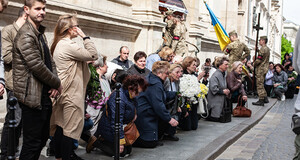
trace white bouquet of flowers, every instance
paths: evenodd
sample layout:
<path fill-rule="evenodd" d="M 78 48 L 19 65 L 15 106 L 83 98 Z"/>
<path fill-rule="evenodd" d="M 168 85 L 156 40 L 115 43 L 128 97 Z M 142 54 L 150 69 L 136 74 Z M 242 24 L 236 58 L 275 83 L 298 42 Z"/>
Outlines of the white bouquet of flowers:
<path fill-rule="evenodd" d="M 180 78 L 180 82 L 179 86 L 180 90 L 179 91 L 182 97 L 188 98 L 190 102 L 194 104 L 198 103 L 198 96 L 201 92 L 200 83 L 198 81 L 197 77 L 193 75 L 185 74 Z"/>

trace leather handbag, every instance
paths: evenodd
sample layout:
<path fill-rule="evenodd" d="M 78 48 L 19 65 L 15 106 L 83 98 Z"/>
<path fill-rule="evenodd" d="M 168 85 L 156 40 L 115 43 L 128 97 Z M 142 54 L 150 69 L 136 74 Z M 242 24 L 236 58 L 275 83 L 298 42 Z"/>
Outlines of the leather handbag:
<path fill-rule="evenodd" d="M 251 117 L 251 115 L 252 111 L 248 108 L 244 106 L 242 102 L 243 102 L 242 98 L 240 95 L 238 99 L 238 103 L 237 105 L 233 110 L 233 116 L 236 117 Z"/>
<path fill-rule="evenodd" d="M 128 145 L 132 145 L 140 135 L 138 130 L 134 122 L 131 122 L 127 124 L 124 128 L 124 135 L 126 143 L 125 145 L 128 146 Z"/>

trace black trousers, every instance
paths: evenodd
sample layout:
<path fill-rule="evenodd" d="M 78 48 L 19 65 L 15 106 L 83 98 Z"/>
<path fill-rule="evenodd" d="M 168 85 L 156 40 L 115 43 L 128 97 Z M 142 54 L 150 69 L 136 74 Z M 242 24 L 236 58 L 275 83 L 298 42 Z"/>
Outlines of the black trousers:
<path fill-rule="evenodd" d="M 244 87 L 246 92 L 249 93 L 253 92 L 253 87 L 252 80 L 247 76 L 245 76 L 244 80 L 243 84 L 244 82 Z"/>
<path fill-rule="evenodd" d="M 270 97 L 271 96 L 271 92 L 273 88 L 273 85 L 267 85 L 265 84 L 264 86 L 267 93 L 267 96 Z"/>
<path fill-rule="evenodd" d="M 275 88 L 274 87 L 273 91 L 275 95 L 279 100 L 282 96 L 283 95 L 285 94 L 285 90 L 282 88 L 277 88 L 279 87 Z"/>
<path fill-rule="evenodd" d="M 50 119 L 52 111 L 52 105 L 42 105 L 42 110 L 34 109 L 30 108 L 27 106 L 21 103 L 19 103 L 20 106 L 22 110 L 23 130 L 23 144 L 19 160 L 38 160 L 40 155 L 41 151 L 46 144 L 47 141 L 49 137 L 50 121 Z"/>
<path fill-rule="evenodd" d="M 8 131 L 9 129 L 8 124 L 10 111 L 9 108 L 8 100 L 12 95 L 13 97 L 13 92 L 7 90 L 7 106 L 6 104 L 7 109 L 7 113 L 5 117 L 5 120 L 1 136 L 1 160 L 5 160 L 7 159 L 8 143 Z M 15 129 L 15 141 L 14 139 L 16 150 L 19 144 L 19 139 L 21 135 L 22 127 L 22 121 L 20 120 L 20 117 L 15 119 L 18 119 L 19 123 Z M 22 110 L 19 108 L 19 104 L 16 105 L 17 109 Z M 15 114 L 17 114 L 18 111 L 15 111 Z M 16 116 L 18 115 L 14 115 Z M 17 153 L 17 150 L 16 151 Z"/>
<path fill-rule="evenodd" d="M 148 148 L 154 148 L 158 145 L 158 141 L 144 141 L 143 139 L 139 138 L 134 142 L 133 146 L 135 147 Z"/>
<path fill-rule="evenodd" d="M 62 160 L 70 160 L 71 155 L 74 147 L 73 139 L 64 135 L 63 134 L 63 129 L 61 127 L 57 126 L 55 134 L 53 138 L 54 146 L 55 156 L 58 160 L 58 158 L 62 158 Z"/>
<path fill-rule="evenodd" d="M 186 131 L 195 130 L 198 128 L 198 121 L 197 108 L 198 103 L 196 104 L 192 104 L 191 107 L 191 111 L 188 111 L 189 115 L 187 117 L 183 117 L 185 116 L 183 114 L 181 120 L 180 118 L 179 126 L 181 129 Z"/>
<path fill-rule="evenodd" d="M 93 145 L 98 148 L 102 150 L 105 153 L 110 156 L 114 156 L 115 154 L 115 148 L 114 143 L 104 140 L 97 139 L 97 140 Z M 132 151 L 132 147 L 131 145 L 129 146 L 124 146 L 124 149 L 122 153 L 120 153 L 120 157 L 124 157 L 126 154 L 130 154 Z"/>
<path fill-rule="evenodd" d="M 169 123 L 164 121 L 161 119 L 159 119 L 158 126 L 158 139 L 160 139 L 164 136 L 162 135 L 169 135 L 174 136 L 176 132 L 176 127 L 172 127 Z"/>

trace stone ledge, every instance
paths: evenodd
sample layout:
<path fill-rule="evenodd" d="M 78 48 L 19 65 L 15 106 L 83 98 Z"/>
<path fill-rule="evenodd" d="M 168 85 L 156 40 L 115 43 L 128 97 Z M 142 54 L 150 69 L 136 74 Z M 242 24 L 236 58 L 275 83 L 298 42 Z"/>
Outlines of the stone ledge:
<path fill-rule="evenodd" d="M 111 1 L 122 4 L 128 6 L 132 6 L 133 4 L 131 0 L 108 0 Z"/>

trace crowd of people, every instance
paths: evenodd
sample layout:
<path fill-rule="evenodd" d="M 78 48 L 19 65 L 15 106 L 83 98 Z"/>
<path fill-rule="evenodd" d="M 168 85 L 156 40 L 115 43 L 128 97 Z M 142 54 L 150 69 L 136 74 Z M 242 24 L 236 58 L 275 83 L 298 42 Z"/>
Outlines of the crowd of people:
<path fill-rule="evenodd" d="M 111 156 L 115 155 L 114 145 L 116 102 L 117 93 L 115 89 L 117 83 L 121 83 L 120 96 L 120 156 L 124 157 L 132 153 L 132 147 L 152 148 L 163 145 L 163 140 L 179 141 L 176 135 L 178 129 L 186 131 L 197 130 L 198 122 L 201 117 L 198 112 L 199 100 L 191 104 L 183 104 L 179 102 L 180 94 L 180 78 L 184 75 L 195 76 L 196 80 L 208 87 L 207 101 L 206 120 L 216 122 L 231 122 L 232 104 L 241 101 L 246 104 L 249 95 L 256 94 L 256 89 L 260 100 L 252 104 L 262 106 L 269 101 L 267 96 L 275 97 L 282 101 L 286 98 L 292 98 L 295 92 L 297 75 L 292 66 L 292 61 L 289 54 L 286 55 L 282 65 L 269 62 L 270 51 L 267 47 L 267 37 L 263 36 L 259 42 L 261 46 L 258 56 L 250 60 L 250 51 L 245 44 L 239 41 L 236 31 L 228 33 L 232 42 L 228 45 L 224 52 L 228 56 L 215 57 L 213 62 L 208 57 L 202 65 L 198 58 L 189 56 L 181 57 L 187 51 L 183 43 L 186 30 L 182 18 L 176 17 L 170 12 L 166 12 L 167 22 L 164 46 L 159 52 L 148 55 L 142 51 L 136 52 L 133 57 L 133 62 L 129 60 L 130 48 L 126 46 L 121 46 L 119 51 L 120 55 L 109 62 L 106 55 L 99 54 L 91 38 L 86 35 L 80 28 L 75 14 L 69 14 L 60 16 L 55 26 L 53 42 L 49 48 L 44 32 L 46 28 L 40 24 L 45 18 L 46 0 L 25 0 L 24 6 L 20 10 L 18 19 L 12 24 L 2 29 L 2 51 L 5 73 L 5 85 L 4 78 L 0 78 L 0 94 L 4 94 L 4 85 L 9 97 L 14 96 L 18 99 L 16 114 L 17 125 L 16 134 L 16 145 L 23 129 L 23 142 L 20 156 L 20 160 L 38 160 L 42 149 L 50 138 L 51 140 L 47 152 L 59 160 L 80 159 L 74 151 L 78 145 L 78 139 L 86 140 L 86 150 L 88 154 L 96 148 Z M 1 159 L 7 159 L 8 120 L 7 116 L 1 139 Z M 127 140 L 127 130 L 129 126 L 135 126 L 140 134 L 133 142 Z M 72 40 L 77 37 L 82 38 L 83 47 Z M 7 5 L 7 0 L 1 0 L 0 10 L 3 10 Z M 253 77 L 257 78 L 254 82 Z"/>

